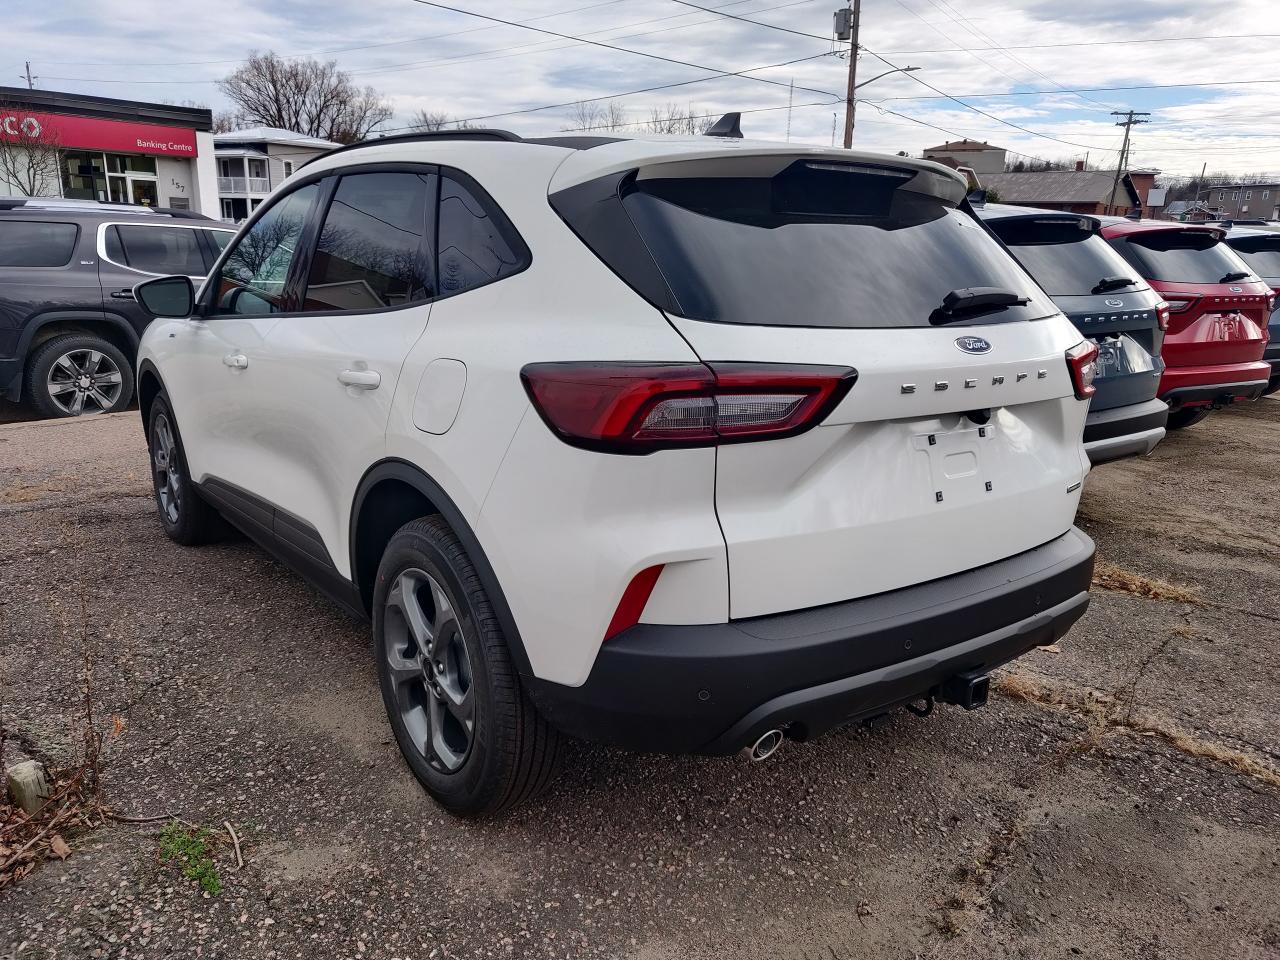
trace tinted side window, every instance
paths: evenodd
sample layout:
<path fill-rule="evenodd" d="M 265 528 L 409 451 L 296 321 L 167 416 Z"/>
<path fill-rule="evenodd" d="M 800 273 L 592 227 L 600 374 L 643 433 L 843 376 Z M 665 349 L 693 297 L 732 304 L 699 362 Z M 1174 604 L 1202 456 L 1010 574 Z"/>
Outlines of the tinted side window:
<path fill-rule="evenodd" d="M 303 311 L 373 310 L 424 301 L 436 296 L 433 273 L 434 221 L 437 178 L 434 173 L 386 172 L 342 176 L 332 198 L 312 260 Z"/>
<path fill-rule="evenodd" d="M 0 266 L 25 267 L 57 267 L 66 265 L 71 260 L 78 235 L 78 226 L 70 223 L 50 223 L 26 221 L 6 221 L 0 221 Z"/>
<path fill-rule="evenodd" d="M 529 263 L 528 251 L 511 226 L 496 208 L 478 198 L 468 187 L 443 174 L 440 181 L 439 227 L 439 287 L 441 296 L 454 294 L 498 280 L 524 269 Z"/>
<path fill-rule="evenodd" d="M 172 227 L 122 224 L 115 227 L 126 256 L 125 263 L 135 269 L 163 275 L 203 276 L 206 269 L 200 250 L 197 230 Z"/>
<path fill-rule="evenodd" d="M 290 266 L 296 253 L 307 216 L 319 192 L 319 185 L 313 183 L 289 194 L 271 206 L 236 243 L 222 265 L 216 284 L 211 285 L 216 297 L 212 312 L 216 314 L 257 314 L 281 311 Z"/>

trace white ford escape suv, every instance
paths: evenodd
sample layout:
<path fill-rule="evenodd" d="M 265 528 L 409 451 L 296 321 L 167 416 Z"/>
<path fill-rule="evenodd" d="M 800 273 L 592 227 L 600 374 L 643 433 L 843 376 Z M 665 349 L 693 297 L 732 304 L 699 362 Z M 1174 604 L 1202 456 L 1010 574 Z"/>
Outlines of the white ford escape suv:
<path fill-rule="evenodd" d="M 982 703 L 989 669 L 1062 636 L 1086 609 L 1094 546 L 1072 523 L 1088 463 L 1081 445 L 1095 352 L 964 205 L 965 183 L 945 167 L 904 158 L 721 138 L 519 137 L 502 132 L 399 136 L 332 151 L 292 177 L 237 234 L 198 293 L 181 276 L 139 284 L 137 294 L 156 315 L 140 346 L 139 388 L 161 522 L 184 545 L 214 537 L 224 517 L 372 625 L 384 701 L 403 756 L 433 797 L 457 814 L 491 813 L 530 796 L 551 778 L 562 732 L 650 751 L 769 754 L 784 737 L 802 740 L 903 704 Z"/>

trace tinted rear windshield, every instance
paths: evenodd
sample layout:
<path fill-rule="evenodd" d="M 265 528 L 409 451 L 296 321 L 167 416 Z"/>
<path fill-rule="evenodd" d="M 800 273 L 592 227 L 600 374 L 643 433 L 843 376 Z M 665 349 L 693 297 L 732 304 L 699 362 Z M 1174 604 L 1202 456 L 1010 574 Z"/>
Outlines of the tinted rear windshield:
<path fill-rule="evenodd" d="M 988 225 L 1006 243 L 1023 266 L 1051 296 L 1089 295 L 1097 288 L 1122 292 L 1145 289 L 1146 283 L 1138 278 L 1133 269 L 1086 221 L 1073 219 L 1033 218 L 1018 217 L 988 221 Z M 1134 280 L 1130 286 L 1121 284 L 1124 279 Z"/>
<path fill-rule="evenodd" d="M 1248 267 L 1224 244 L 1218 241 L 1215 235 L 1200 231 L 1164 230 L 1149 233 L 1129 235 L 1117 239 L 1116 246 L 1148 279 L 1171 282 L 1216 284 L 1226 282 L 1226 277 L 1243 273 L 1251 275 Z"/>
<path fill-rule="evenodd" d="M 1260 277 L 1276 278 L 1280 276 L 1280 236 L 1242 238 L 1231 241 L 1230 245 L 1237 255 Z"/>
<path fill-rule="evenodd" d="M 556 204 L 571 226 L 615 271 L 660 307 L 693 319 L 771 326 L 884 328 L 928 326 L 950 292 L 966 288 L 994 288 L 1028 298 L 1027 304 L 976 312 L 954 321 L 956 325 L 1031 319 L 1056 311 L 1020 268 L 972 217 L 955 209 L 964 188 L 930 173 L 923 193 L 913 170 L 798 159 L 770 176 L 723 176 L 734 169 L 722 162 L 716 176 L 628 177 L 618 185 L 619 204 L 610 208 L 611 197 L 598 196 L 593 206 Z M 606 225 L 601 209 L 612 209 L 612 221 L 639 238 L 630 245 Z M 667 301 L 653 291 L 654 276 L 666 285 Z M 761 158 L 744 157 L 741 165 L 762 164 Z M 651 258 L 646 270 L 636 262 L 644 256 Z"/>

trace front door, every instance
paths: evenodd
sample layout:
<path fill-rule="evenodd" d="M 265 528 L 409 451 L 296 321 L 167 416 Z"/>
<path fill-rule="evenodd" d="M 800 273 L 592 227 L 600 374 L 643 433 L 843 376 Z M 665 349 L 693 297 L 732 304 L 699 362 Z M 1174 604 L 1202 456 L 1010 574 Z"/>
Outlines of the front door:
<path fill-rule="evenodd" d="M 158 185 L 157 180 L 137 177 L 129 177 L 128 180 L 132 204 L 154 207 L 159 206 L 158 191 Z"/>
<path fill-rule="evenodd" d="M 403 167 L 393 171 L 346 174 L 337 181 L 308 267 L 300 311 L 280 317 L 267 335 L 266 358 L 249 371 L 267 378 L 269 389 L 254 387 L 255 398 L 261 398 L 255 445 L 262 470 L 254 475 L 255 490 L 296 520 L 315 530 L 337 572 L 349 577 L 348 516 L 354 492 L 365 471 L 385 455 L 385 433 L 399 374 L 405 358 L 426 327 L 435 290 L 434 247 L 437 180 L 433 167 Z M 277 535 L 285 538 L 290 522 L 277 518 Z"/>
<path fill-rule="evenodd" d="M 278 421 L 273 417 L 272 404 L 276 391 L 265 350 L 266 339 L 287 305 L 288 281 L 304 230 L 322 188 L 314 182 L 277 199 L 235 243 L 218 272 L 209 278 L 201 293 L 201 313 L 186 323 L 166 365 L 165 382 L 181 432 L 201 440 L 187 445 L 188 469 L 197 484 L 213 478 L 264 497 L 276 487 Z"/>

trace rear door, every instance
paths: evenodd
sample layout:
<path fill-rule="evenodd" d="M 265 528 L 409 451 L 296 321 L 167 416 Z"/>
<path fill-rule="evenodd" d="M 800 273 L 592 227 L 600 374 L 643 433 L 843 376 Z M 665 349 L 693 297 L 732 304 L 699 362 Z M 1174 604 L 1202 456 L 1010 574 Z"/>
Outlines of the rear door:
<path fill-rule="evenodd" d="M 98 271 L 103 306 L 106 311 L 124 317 L 140 335 L 152 318 L 135 300 L 132 289 L 138 283 L 161 276 L 183 274 L 192 277 L 197 287 L 207 272 L 200 230 L 196 227 L 166 222 L 135 222 L 104 223 L 97 226 Z"/>
<path fill-rule="evenodd" d="M 909 167 L 777 157 L 671 163 L 638 174 L 624 189 L 622 204 L 667 283 L 671 321 L 704 361 L 748 361 L 783 365 L 841 365 L 857 369 L 856 385 L 819 427 L 791 438 L 718 446 L 715 506 L 728 547 L 731 617 L 749 617 L 867 596 L 971 569 L 1046 543 L 1070 529 L 1087 465 L 1080 442 L 1087 404 L 1076 399 L 1064 352 L 1082 338 L 978 222 L 956 208 L 965 191 L 960 180 Z"/>
<path fill-rule="evenodd" d="M 100 296 L 93 266 L 92 239 L 84 237 L 81 231 L 89 229 L 72 222 L 0 216 L 0 392 L 13 382 L 15 386 L 22 373 L 22 358 L 17 355 L 30 325 L 42 314 L 75 312 L 100 316 Z"/>

